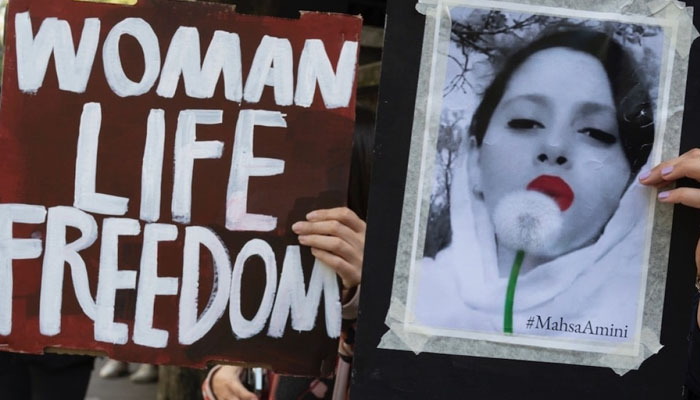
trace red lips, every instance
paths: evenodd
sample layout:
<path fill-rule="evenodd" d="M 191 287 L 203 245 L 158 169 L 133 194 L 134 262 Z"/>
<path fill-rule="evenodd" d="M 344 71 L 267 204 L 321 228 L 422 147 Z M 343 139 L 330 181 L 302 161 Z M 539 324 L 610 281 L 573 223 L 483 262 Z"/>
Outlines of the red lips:
<path fill-rule="evenodd" d="M 552 198 L 558 205 L 561 211 L 565 211 L 572 205 L 574 198 L 574 193 L 568 184 L 562 179 L 555 176 L 545 175 L 541 175 L 527 185 L 527 190 L 531 190 L 540 192 Z"/>

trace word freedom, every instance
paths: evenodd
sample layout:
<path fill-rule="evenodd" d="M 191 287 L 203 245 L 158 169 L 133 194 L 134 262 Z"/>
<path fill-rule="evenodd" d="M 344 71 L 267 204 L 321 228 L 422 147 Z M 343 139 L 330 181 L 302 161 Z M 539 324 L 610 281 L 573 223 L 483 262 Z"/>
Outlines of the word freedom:
<path fill-rule="evenodd" d="M 151 108 L 146 123 L 146 141 L 142 165 L 139 219 L 126 218 L 130 199 L 96 191 L 98 147 L 102 116 L 101 103 L 91 102 L 83 105 L 77 144 L 73 205 L 49 207 L 25 204 L 0 204 L 0 336 L 12 333 L 13 260 L 38 259 L 43 253 L 39 318 L 41 335 L 52 336 L 60 334 L 64 268 L 69 266 L 75 295 L 84 314 L 94 321 L 94 340 L 107 343 L 126 344 L 129 339 L 129 325 L 114 321 L 116 290 L 137 290 L 132 339 L 135 344 L 156 348 L 166 348 L 170 332 L 153 327 L 155 296 L 179 296 L 178 343 L 191 344 L 202 338 L 222 316 L 228 306 L 232 332 L 239 338 L 249 338 L 263 331 L 269 319 L 268 336 L 281 338 L 291 315 L 291 327 L 298 331 L 312 331 L 323 294 L 327 334 L 331 337 L 339 336 L 341 315 L 337 277 L 332 270 L 316 262 L 306 289 L 299 246 L 287 246 L 278 281 L 278 267 L 273 249 L 264 239 L 249 239 L 234 258 L 218 235 L 210 227 L 186 226 L 183 231 L 173 224 L 159 223 L 165 136 L 165 110 Z M 345 41 L 334 70 L 321 40 L 307 39 L 298 62 L 295 87 L 292 48 L 288 39 L 265 36 L 261 39 L 244 84 L 239 36 L 233 33 L 216 30 L 202 61 L 197 28 L 180 26 L 173 35 L 162 66 L 158 38 L 149 24 L 141 18 L 126 18 L 110 29 L 102 46 L 104 76 L 112 92 L 121 97 L 145 95 L 155 87 L 157 95 L 172 99 L 182 77 L 186 96 L 199 99 L 212 98 L 219 81 L 223 78 L 224 96 L 228 101 L 258 103 L 266 86 L 273 87 L 276 106 L 311 107 L 318 86 L 325 108 L 349 107 L 355 78 L 357 42 Z M 15 14 L 15 26 L 18 86 L 22 92 L 32 94 L 41 90 L 52 54 L 60 90 L 83 94 L 88 86 L 99 41 L 100 19 L 86 18 L 76 50 L 68 21 L 46 17 L 34 36 L 29 12 Z M 226 198 L 226 230 L 235 231 L 273 232 L 278 226 L 275 216 L 247 213 L 248 178 L 284 174 L 285 160 L 253 157 L 254 127 L 261 126 L 284 129 L 287 125 L 284 113 L 264 110 L 242 110 L 238 113 Z M 188 224 L 191 218 L 193 169 L 195 160 L 222 158 L 224 143 L 216 140 L 198 141 L 196 126 L 222 124 L 223 110 L 180 110 L 175 135 L 171 213 L 173 222 Z M 241 282 L 247 259 L 258 257 L 264 261 L 266 275 L 265 290 L 256 315 L 248 320 L 241 313 Z M 184 239 L 182 278 L 158 277 L 158 244 Z M 131 35 L 143 50 L 145 68 L 140 81 L 132 81 L 124 71 L 119 51 L 120 38 Z M 118 270 L 119 238 L 142 235 L 143 241 L 137 283 L 137 271 Z M 212 255 L 215 281 L 208 306 L 198 314 L 200 255 L 202 247 Z M 96 243 L 99 230 L 100 254 L 96 298 L 91 295 L 86 263 L 79 253 Z M 13 238 L 13 224 L 46 224 L 46 238 Z M 100 228 L 91 213 L 106 215 Z M 69 243 L 75 231 L 81 236 Z"/>

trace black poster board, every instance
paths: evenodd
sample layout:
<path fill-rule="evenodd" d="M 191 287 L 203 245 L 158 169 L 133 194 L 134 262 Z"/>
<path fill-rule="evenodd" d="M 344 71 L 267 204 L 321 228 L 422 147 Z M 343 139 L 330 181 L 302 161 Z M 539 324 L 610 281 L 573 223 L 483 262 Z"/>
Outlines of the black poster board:
<path fill-rule="evenodd" d="M 436 399 L 449 398 L 494 399 L 528 398 L 537 399 L 680 399 L 683 395 L 683 385 L 687 362 L 687 340 L 694 289 L 694 251 L 700 228 L 700 213 L 682 206 L 675 209 L 661 336 L 662 349 L 643 363 L 639 369 L 620 376 L 608 368 L 602 368 L 423 353 L 416 355 L 410 352 L 377 349 L 379 342 L 388 329 L 384 322 L 390 302 L 393 274 L 400 224 L 425 18 L 415 10 L 415 1 L 391 0 L 387 6 L 387 19 L 375 147 L 375 160 L 370 201 L 362 293 L 351 393 L 353 399 Z M 694 42 L 691 51 L 685 113 L 681 144 L 681 153 L 700 146 L 700 135 L 695 134 L 700 122 L 700 76 L 694 72 L 700 68 L 700 45 Z M 700 2 L 688 1 L 688 6 L 699 6 Z M 700 18 L 696 13 L 695 26 L 700 25 Z M 681 185 L 695 185 L 692 181 Z"/>

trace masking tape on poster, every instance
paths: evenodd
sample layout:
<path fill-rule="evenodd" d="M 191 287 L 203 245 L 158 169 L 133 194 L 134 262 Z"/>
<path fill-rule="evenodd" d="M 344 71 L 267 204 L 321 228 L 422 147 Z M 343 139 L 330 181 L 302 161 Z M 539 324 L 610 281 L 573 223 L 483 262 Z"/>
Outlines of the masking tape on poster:
<path fill-rule="evenodd" d="M 662 19 L 672 19 L 678 21 L 678 26 L 692 30 L 691 36 L 679 35 L 679 40 L 687 40 L 691 42 L 700 35 L 692 23 L 693 9 L 676 0 L 591 0 L 584 2 L 573 0 L 518 0 L 518 4 L 540 7 L 543 13 L 557 12 L 547 8 L 567 9 L 600 13 L 600 17 L 605 17 L 605 13 L 617 15 L 621 14 Z M 459 0 L 419 0 L 416 6 L 417 11 L 426 16 L 434 17 L 437 4 L 449 7 L 464 4 Z M 484 6 L 489 4 L 506 6 L 514 2 L 498 0 L 483 0 L 479 2 Z M 688 57 L 689 52 L 683 53 L 681 50 L 690 48 L 690 44 L 680 43 L 675 47 L 682 58 Z"/>
<path fill-rule="evenodd" d="M 643 324 L 639 336 L 639 354 L 632 356 L 626 354 L 585 352 L 489 342 L 423 334 L 405 328 L 411 262 L 418 262 L 422 256 L 427 220 L 428 202 L 417 200 L 430 198 L 430 187 L 422 179 L 433 176 L 432 166 L 435 155 L 436 130 L 428 127 L 438 126 L 441 109 L 442 86 L 436 76 L 444 75 L 447 57 L 432 57 L 436 53 L 445 54 L 449 43 L 451 22 L 447 6 L 463 4 L 458 0 L 420 0 L 416 8 L 427 16 L 425 30 L 407 177 L 391 303 L 385 322 L 390 331 L 382 337 L 379 348 L 411 351 L 417 354 L 424 352 L 607 367 L 621 375 L 631 370 L 637 369 L 642 362 L 663 348 L 659 341 L 673 208 L 664 204 L 656 205 L 645 297 Z M 585 2 L 574 0 L 521 0 L 519 4 L 650 17 L 671 24 L 676 33 L 675 40 L 665 42 L 664 53 L 674 56 L 673 63 L 663 63 L 661 83 L 670 78 L 671 85 L 666 89 L 668 108 L 663 118 L 666 125 L 660 159 L 672 158 L 678 154 L 684 105 L 688 58 L 692 41 L 699 35 L 692 23 L 692 9 L 676 1 L 666 0 L 600 0 Z M 514 4 L 501 1 L 480 3 Z"/>

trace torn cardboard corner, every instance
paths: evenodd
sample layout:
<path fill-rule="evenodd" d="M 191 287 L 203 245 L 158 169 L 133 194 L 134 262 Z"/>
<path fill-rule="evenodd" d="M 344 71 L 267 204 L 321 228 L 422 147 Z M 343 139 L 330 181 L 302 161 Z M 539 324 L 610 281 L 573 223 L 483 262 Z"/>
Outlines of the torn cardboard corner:
<path fill-rule="evenodd" d="M 610 368 L 620 375 L 638 368 L 647 359 L 661 350 L 660 335 L 673 209 L 666 205 L 658 205 L 648 211 L 653 217 L 653 226 L 647 229 L 648 266 L 639 301 L 645 303 L 641 313 L 633 344 L 618 345 L 612 342 L 609 348 L 549 346 L 546 342 L 550 336 L 514 335 L 498 340 L 493 335 L 470 332 L 452 332 L 442 329 L 423 329 L 414 322 L 412 293 L 420 280 L 420 270 L 432 189 L 438 132 L 443 104 L 444 88 L 452 25 L 450 10 L 453 6 L 482 9 L 495 9 L 519 13 L 657 26 L 664 32 L 660 39 L 660 75 L 657 99 L 660 104 L 655 123 L 656 130 L 655 147 L 649 162 L 654 164 L 678 155 L 690 45 L 698 35 L 692 23 L 693 10 L 677 1 L 665 0 L 597 0 L 583 3 L 577 0 L 522 0 L 517 3 L 497 0 L 419 0 L 415 8 L 426 16 L 426 21 L 406 184 L 391 303 L 384 322 L 390 329 L 382 338 L 378 348 L 409 351 L 417 354 L 423 352 L 593 366 Z"/>

